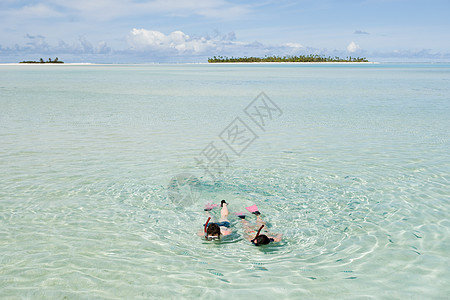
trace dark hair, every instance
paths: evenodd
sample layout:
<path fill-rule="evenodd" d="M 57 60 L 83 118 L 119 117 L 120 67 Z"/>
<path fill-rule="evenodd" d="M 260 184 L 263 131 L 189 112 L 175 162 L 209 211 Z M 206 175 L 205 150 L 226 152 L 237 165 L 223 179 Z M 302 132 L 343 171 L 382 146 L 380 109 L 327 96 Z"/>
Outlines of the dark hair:
<path fill-rule="evenodd" d="M 207 236 L 216 236 L 220 237 L 220 228 L 216 223 L 212 223 L 208 225 L 207 230 Z"/>
<path fill-rule="evenodd" d="M 252 243 L 256 246 L 264 245 L 269 244 L 271 240 L 265 235 L 263 233 L 252 240 Z"/>

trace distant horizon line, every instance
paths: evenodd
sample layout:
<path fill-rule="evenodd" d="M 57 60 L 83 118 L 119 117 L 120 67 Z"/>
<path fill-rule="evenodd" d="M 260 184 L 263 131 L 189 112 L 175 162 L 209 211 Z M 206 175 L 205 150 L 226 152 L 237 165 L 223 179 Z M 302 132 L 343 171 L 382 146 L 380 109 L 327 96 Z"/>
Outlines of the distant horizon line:
<path fill-rule="evenodd" d="M 281 64 L 279 65 L 288 64 L 296 64 L 300 65 L 305 64 L 450 64 L 450 61 L 418 61 L 414 62 L 406 61 L 370 61 L 368 62 L 222 62 L 218 63 L 200 62 L 144 62 L 140 63 L 132 62 L 116 62 L 112 63 L 90 62 L 68 62 L 56 64 L 50 63 L 30 63 L 8 62 L 0 62 L 0 65 L 43 65 L 47 66 L 54 65 L 60 66 L 69 65 L 193 65 L 191 64 L 200 65 L 215 65 L 219 64 L 222 65 L 252 65 L 259 64 L 263 65 L 274 64 Z"/>

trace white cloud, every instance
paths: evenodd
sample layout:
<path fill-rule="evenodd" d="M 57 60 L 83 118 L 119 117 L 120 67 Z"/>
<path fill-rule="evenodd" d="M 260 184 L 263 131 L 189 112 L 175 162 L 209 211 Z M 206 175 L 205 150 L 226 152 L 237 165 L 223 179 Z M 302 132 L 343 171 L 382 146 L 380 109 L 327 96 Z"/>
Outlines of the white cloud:
<path fill-rule="evenodd" d="M 298 49 L 302 49 L 304 48 L 303 45 L 302 45 L 298 43 L 293 43 L 289 42 L 289 43 L 282 44 L 285 46 L 291 48 Z"/>
<path fill-rule="evenodd" d="M 352 41 L 347 47 L 347 51 L 353 53 L 361 49 L 359 45 Z"/>
<path fill-rule="evenodd" d="M 49 47 L 48 43 L 46 41 L 46 40 L 45 36 L 41 35 L 36 35 L 36 36 L 28 34 L 27 33 L 26 37 L 28 40 L 27 45 L 33 48 L 40 48 L 44 49 Z"/>
<path fill-rule="evenodd" d="M 93 54 L 107 54 L 114 51 L 104 41 L 100 41 L 97 45 L 93 45 L 86 37 L 80 37 L 76 42 L 69 44 L 60 39 L 57 45 L 53 45 L 48 43 L 45 36 L 41 35 L 34 35 L 26 34 L 26 44 L 23 46 L 17 44 L 13 47 L 0 47 L 0 54 L 8 54 L 17 53 L 17 55 L 27 54 L 31 54 L 35 53 L 40 55 L 43 54 L 72 54 L 76 55 Z"/>
<path fill-rule="evenodd" d="M 179 53 L 202 53 L 213 50 L 218 50 L 224 47 L 240 44 L 231 40 L 236 38 L 233 32 L 223 36 L 217 36 L 213 39 L 208 37 L 191 37 L 181 31 L 175 31 L 167 35 L 161 32 L 153 30 L 139 29 L 134 28 L 130 33 L 128 37 L 128 41 L 131 47 L 131 49 L 143 51 L 147 50 L 154 51 L 167 51 L 167 50 Z"/>
<path fill-rule="evenodd" d="M 232 56 L 236 55 L 241 56 L 285 55 L 294 55 L 307 50 L 304 46 L 298 43 L 289 42 L 281 45 L 268 45 L 255 41 L 252 42 L 238 41 L 234 32 L 223 34 L 216 32 L 212 37 L 208 36 L 198 36 L 192 37 L 180 31 L 175 31 L 167 35 L 159 31 L 133 28 L 127 38 L 131 51 L 161 53 L 168 55 L 207 55 L 212 56 L 217 55 Z"/>

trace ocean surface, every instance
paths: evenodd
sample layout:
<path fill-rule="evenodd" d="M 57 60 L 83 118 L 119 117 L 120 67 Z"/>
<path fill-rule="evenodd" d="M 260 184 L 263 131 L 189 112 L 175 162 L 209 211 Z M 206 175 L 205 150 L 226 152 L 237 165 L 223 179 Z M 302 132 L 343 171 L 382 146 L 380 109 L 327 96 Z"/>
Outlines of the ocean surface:
<path fill-rule="evenodd" d="M 260 64 L 254 65 L 187 64 L 177 65 L 1 65 L 0 73 L 0 299 L 143 299 L 160 298 L 243 299 L 446 299 L 450 293 L 450 64 Z M 234 214 L 253 204 L 257 205 L 271 232 L 284 234 L 282 242 L 260 247 L 253 246 L 244 238 L 241 223 Z M 219 203 L 223 198 L 229 203 L 232 234 L 218 242 L 208 242 L 197 235 L 207 218 L 204 207 L 207 202 Z M 255 217 L 247 212 L 247 219 L 254 223 Z M 218 219 L 219 208 L 210 212 Z"/>

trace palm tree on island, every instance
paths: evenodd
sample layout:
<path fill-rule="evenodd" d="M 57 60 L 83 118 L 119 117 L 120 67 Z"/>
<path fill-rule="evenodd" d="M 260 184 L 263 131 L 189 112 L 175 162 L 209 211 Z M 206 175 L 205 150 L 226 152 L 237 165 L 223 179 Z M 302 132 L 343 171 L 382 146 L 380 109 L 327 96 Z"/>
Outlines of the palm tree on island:
<path fill-rule="evenodd" d="M 50 57 L 48 60 L 49 61 L 44 61 L 41 57 L 39 61 L 23 61 L 19 63 L 30 64 L 63 64 L 64 62 L 59 60 L 57 56 L 53 61 Z"/>
<path fill-rule="evenodd" d="M 319 55 L 309 54 L 311 55 L 289 56 L 266 56 L 262 58 L 260 57 L 233 57 L 215 56 L 211 58 L 207 58 L 209 63 L 242 63 L 265 62 L 368 62 L 367 58 L 363 57 L 364 58 L 357 57 L 355 58 L 350 56 L 345 58 L 340 58 L 336 56 L 333 58 L 329 56 L 327 57 Z"/>

